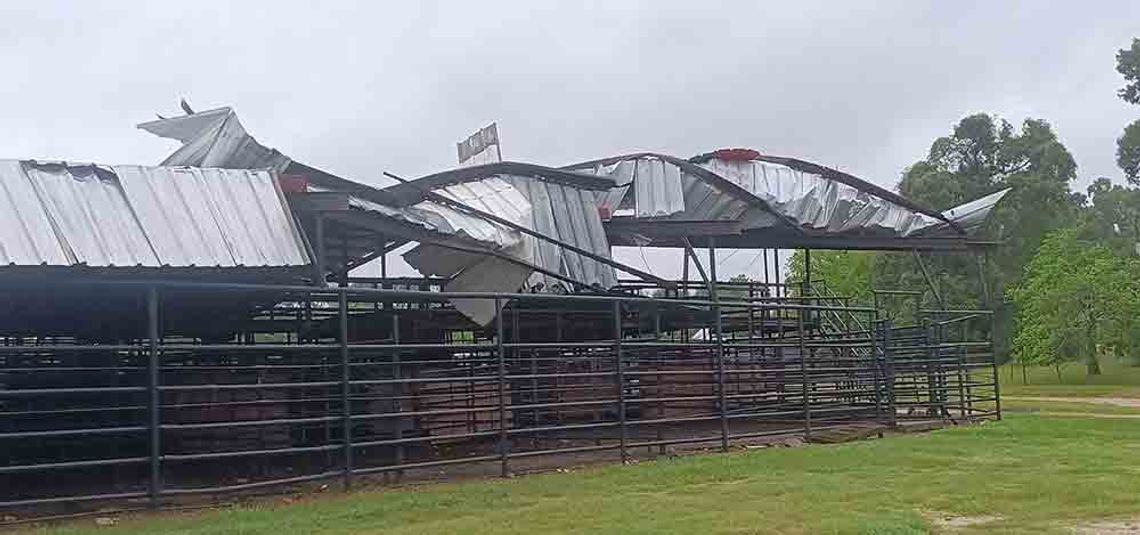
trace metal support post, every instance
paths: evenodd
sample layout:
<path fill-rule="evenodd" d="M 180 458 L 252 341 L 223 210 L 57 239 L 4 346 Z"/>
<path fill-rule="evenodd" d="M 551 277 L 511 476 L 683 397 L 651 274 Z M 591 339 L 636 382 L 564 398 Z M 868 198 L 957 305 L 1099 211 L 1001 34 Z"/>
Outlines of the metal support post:
<path fill-rule="evenodd" d="M 869 338 L 871 347 L 870 350 L 874 375 L 874 398 L 876 409 L 876 415 L 880 422 L 884 421 L 886 416 L 883 404 L 883 397 L 885 386 L 885 373 L 879 340 L 878 326 L 879 322 L 876 312 L 868 313 Z"/>
<path fill-rule="evenodd" d="M 499 424 L 499 434 L 498 438 L 501 470 L 501 477 L 509 477 L 509 459 L 506 412 L 506 372 L 504 348 L 503 303 L 501 298 L 496 297 L 495 302 L 496 312 L 496 354 L 498 367 L 497 380 L 497 389 Z"/>
<path fill-rule="evenodd" d="M 341 392 L 344 466 L 343 483 L 345 489 L 351 488 L 352 482 L 353 460 L 352 430 L 350 392 L 350 360 L 349 351 L 347 290 L 342 288 L 338 293 L 339 338 L 341 367 Z"/>
<path fill-rule="evenodd" d="M 150 285 L 147 289 L 148 360 L 148 400 L 149 462 L 149 507 L 158 508 L 160 504 L 161 486 L 161 419 L 160 415 L 161 405 L 159 386 L 160 379 L 159 368 L 160 363 L 159 350 L 160 323 L 159 318 L 159 295 L 157 287 Z"/>
<path fill-rule="evenodd" d="M 885 366 L 885 379 L 887 387 L 888 414 L 891 426 L 897 426 L 897 404 L 895 386 L 895 375 L 891 335 L 892 331 L 891 322 L 889 318 L 883 320 L 881 324 L 882 332 L 881 338 L 883 347 L 883 354 Z"/>
<path fill-rule="evenodd" d="M 812 438 L 812 430 L 810 400 L 810 392 L 806 358 L 807 352 L 805 334 L 804 309 L 799 309 L 796 314 L 797 318 L 797 326 L 799 333 L 798 351 L 800 364 L 800 370 L 802 378 L 802 400 L 804 415 L 805 439 L 810 442 Z"/>
<path fill-rule="evenodd" d="M 614 345 L 618 411 L 620 430 L 620 453 L 623 464 L 629 460 L 627 448 L 628 439 L 627 412 L 626 402 L 624 393 L 625 389 L 624 364 L 622 353 L 622 332 L 620 302 L 614 299 L 612 308 L 614 335 Z"/>
<path fill-rule="evenodd" d="M 997 329 L 996 311 L 990 314 L 991 322 L 991 328 L 989 350 L 991 366 L 996 418 L 998 421 L 1002 420 L 1002 415 L 999 376 L 996 351 Z"/>
<path fill-rule="evenodd" d="M 315 219 L 315 239 L 317 243 L 315 249 L 314 274 L 313 285 L 322 287 L 325 286 L 326 258 L 327 260 L 325 238 L 325 221 L 323 212 L 317 212 Z"/>
<path fill-rule="evenodd" d="M 401 343 L 399 312 L 394 312 L 392 319 L 392 335 L 393 343 L 397 345 Z M 393 350 L 393 377 L 397 382 L 402 378 L 402 372 L 400 364 L 401 357 L 400 350 Z M 403 412 L 402 402 L 404 390 L 404 385 L 401 381 L 394 385 L 397 399 L 395 406 L 397 413 Z M 404 444 L 401 442 L 396 445 L 395 460 L 397 466 L 402 465 L 405 457 Z M 395 438 L 398 440 L 403 438 L 403 432 L 404 418 L 397 416 L 396 421 Z M 403 470 L 396 470 L 396 480 L 402 479 Z M 392 310 L 396 311 L 396 303 L 392 301 Z"/>
<path fill-rule="evenodd" d="M 965 343 L 968 339 L 967 322 L 962 320 L 960 327 L 961 335 L 961 344 L 956 352 L 958 357 L 957 362 L 958 366 L 957 375 L 959 395 L 960 411 L 961 418 L 965 419 L 969 416 L 968 407 L 969 397 L 967 391 L 968 373 L 966 369 L 966 347 Z"/>
<path fill-rule="evenodd" d="M 729 433 L 729 427 L 727 414 L 726 387 L 723 336 L 722 313 L 717 285 L 717 274 L 715 240 L 710 236 L 708 244 L 710 268 L 709 275 L 709 285 L 715 320 L 716 349 L 715 353 L 717 373 L 719 413 L 721 430 L 721 451 L 728 451 Z"/>

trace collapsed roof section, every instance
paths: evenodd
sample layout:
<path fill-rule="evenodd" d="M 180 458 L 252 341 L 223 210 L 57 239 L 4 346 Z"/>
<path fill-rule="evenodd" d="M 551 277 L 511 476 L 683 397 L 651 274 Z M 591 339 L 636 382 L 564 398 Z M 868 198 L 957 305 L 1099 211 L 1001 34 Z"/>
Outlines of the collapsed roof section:
<path fill-rule="evenodd" d="M 796 159 L 767 156 L 745 149 L 726 149 L 684 160 L 663 154 L 641 153 L 575 164 L 566 168 L 614 178 L 618 186 L 598 202 L 603 212 L 613 214 L 607 225 L 613 245 L 679 246 L 685 237 L 714 237 L 718 245 L 730 247 L 804 247 L 854 249 L 964 249 L 970 247 L 970 230 L 976 229 L 1006 192 L 1002 191 L 940 213 L 925 208 L 897 194 L 844 173 Z"/>
<path fill-rule="evenodd" d="M 164 161 L 165 165 L 272 169 L 290 181 L 289 199 L 308 235 L 314 238 L 323 273 L 342 273 L 408 241 L 419 243 L 403 257 L 422 273 L 449 278 L 448 291 L 487 291 L 608 289 L 616 284 L 614 268 L 647 277 L 652 276 L 611 261 L 610 245 L 686 246 L 690 241 L 714 240 L 719 247 L 962 250 L 975 246 L 969 231 L 976 229 L 1005 193 L 1000 192 L 939 214 L 899 195 L 839 171 L 795 159 L 769 156 L 745 149 L 720 150 L 686 160 L 662 154 L 642 153 L 586 162 L 558 169 L 510 161 L 447 171 L 379 190 L 294 161 L 250 137 L 229 107 L 139 125 L 146 130 L 184 143 Z M 463 311 L 482 324 L 493 318 L 495 310 L 469 308 Z"/>
<path fill-rule="evenodd" d="M 610 191 L 613 180 L 535 165 L 507 162 L 443 172 L 383 190 L 346 180 L 292 160 L 273 149 L 263 146 L 245 131 L 230 108 L 220 109 L 142 124 L 139 128 L 181 141 L 184 145 L 163 162 L 170 165 L 198 165 L 204 163 L 225 167 L 269 166 L 299 180 L 291 182 L 291 204 L 306 223 L 309 236 L 316 236 L 314 212 L 322 218 L 320 245 L 331 272 L 343 271 L 410 240 L 419 243 L 403 257 L 422 274 L 447 277 L 446 291 L 516 291 L 522 288 L 570 291 L 586 288 L 609 288 L 617 284 L 613 268 L 553 243 L 562 242 L 603 260 L 609 260 L 609 246 L 597 208 L 597 197 Z M 455 306 L 479 324 L 487 324 L 498 312 L 485 300 L 456 300 Z M 312 203 L 314 195 L 339 196 L 336 200 Z"/>
<path fill-rule="evenodd" d="M 291 268 L 311 264 L 302 237 L 292 219 L 274 173 L 268 170 L 235 170 L 179 167 L 113 166 L 59 162 L 0 160 L 0 264 L 15 266 L 57 266 L 215 268 L 224 267 Z"/>
<path fill-rule="evenodd" d="M 575 290 L 567 287 L 566 278 L 588 287 L 609 288 L 617 284 L 613 268 L 588 257 L 559 246 L 556 242 L 565 243 L 606 259 L 610 258 L 610 250 L 597 206 L 599 196 L 607 195 L 614 184 L 612 180 L 529 164 L 503 162 L 442 172 L 384 189 L 383 193 L 399 199 L 398 203 L 418 202 L 422 204 L 434 195 L 439 195 L 477 209 L 482 212 L 505 218 L 550 239 L 540 239 L 532 234 L 523 234 L 516 254 L 542 269 L 529 278 L 527 286 L 532 288 Z M 417 256 L 414 260 L 431 270 L 432 261 Z M 563 275 L 561 280 L 546 273 Z M 498 187 L 487 188 L 488 183 Z M 479 193 L 487 190 L 491 195 Z"/>

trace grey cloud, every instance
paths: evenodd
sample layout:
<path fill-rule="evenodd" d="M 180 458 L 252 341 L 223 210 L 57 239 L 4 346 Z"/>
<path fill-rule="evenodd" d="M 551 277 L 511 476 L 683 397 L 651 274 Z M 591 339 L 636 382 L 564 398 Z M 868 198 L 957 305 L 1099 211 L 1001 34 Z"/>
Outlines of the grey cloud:
<path fill-rule="evenodd" d="M 654 150 L 686 156 L 722 146 L 747 146 L 828 164 L 888 186 L 962 115 L 980 111 L 996 112 L 1016 122 L 1028 115 L 1050 120 L 1080 163 L 1080 189 L 1098 175 L 1119 176 L 1113 161 L 1114 140 L 1125 124 L 1140 115 L 1113 96 L 1121 81 L 1113 69 L 1113 54 L 1135 36 L 1140 4 L 1125 2 L 880 2 L 398 2 L 26 2 L 1 4 L 0 65 L 6 81 L 0 87 L 0 156 L 62 158 L 120 163 L 155 163 L 172 147 L 132 128 L 157 112 L 176 113 L 177 98 L 185 95 L 196 108 L 233 104 L 253 135 L 299 159 L 360 180 L 378 182 L 383 169 L 414 176 L 452 165 L 455 141 L 491 120 L 499 120 L 507 158 L 557 164 L 637 150 Z M 729 275 L 752 260 L 752 253 L 740 253 L 727 263 Z"/>

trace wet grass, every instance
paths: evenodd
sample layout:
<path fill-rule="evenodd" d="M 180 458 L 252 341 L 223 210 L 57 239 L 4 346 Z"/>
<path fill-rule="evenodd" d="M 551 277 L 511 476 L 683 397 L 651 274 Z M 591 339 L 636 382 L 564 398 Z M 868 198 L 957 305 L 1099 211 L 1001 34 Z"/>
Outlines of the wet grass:
<path fill-rule="evenodd" d="M 669 459 L 630 466 L 606 466 L 501 480 L 446 484 L 399 490 L 363 490 L 347 494 L 323 496 L 291 505 L 262 504 L 194 514 L 164 514 L 125 520 L 113 528 L 97 528 L 91 519 L 42 531 L 57 535 L 94 532 L 113 534 L 169 533 L 173 534 L 422 533 L 923 533 L 937 530 L 932 518 L 994 516 L 1000 519 L 963 528 L 962 532 L 1061 533 L 1081 521 L 1132 515 L 1140 512 L 1140 424 L 1116 420 L 1012 414 L 1002 422 L 878 440 L 834 445 L 756 450 Z"/>
<path fill-rule="evenodd" d="M 1087 375 L 1084 365 L 1068 365 L 1061 368 L 1060 379 L 1055 368 L 1034 366 L 1024 367 L 1014 364 L 1002 366 L 999 371 L 1002 393 L 1011 396 L 1084 397 L 1140 397 L 1140 367 L 1128 365 L 1114 359 L 1104 359 L 1101 363 L 1102 371 L 1100 375 Z"/>
<path fill-rule="evenodd" d="M 1002 402 L 1003 411 L 1014 413 L 1085 414 L 1122 415 L 1131 415 L 1140 416 L 1140 407 L 1131 407 L 1108 405 L 1100 403 L 1093 403 L 1045 400 L 1036 399 L 1028 397 L 1013 399 L 1005 398 Z M 1086 399 L 1093 398 L 1093 396 L 1074 396 L 1073 399 Z"/>

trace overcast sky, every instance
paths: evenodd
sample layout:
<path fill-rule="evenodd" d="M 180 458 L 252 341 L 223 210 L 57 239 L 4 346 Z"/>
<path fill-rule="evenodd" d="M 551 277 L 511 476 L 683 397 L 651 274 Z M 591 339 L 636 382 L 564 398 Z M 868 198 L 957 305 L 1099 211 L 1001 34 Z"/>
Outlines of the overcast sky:
<path fill-rule="evenodd" d="M 823 163 L 893 188 L 902 169 L 916 160 L 963 115 L 985 110 L 1018 123 L 1027 116 L 1048 119 L 1079 163 L 1079 189 L 1098 176 L 1120 177 L 1114 162 L 1114 139 L 1140 112 L 1114 97 L 1122 81 L 1114 69 L 1114 53 L 1140 34 L 1140 2 L 965 2 L 714 2 L 705 0 L 682 2 L 394 2 L 2 2 L 0 12 L 0 157 L 69 159 L 115 163 L 156 163 L 175 146 L 133 128 L 157 114 L 176 115 L 180 95 L 198 109 L 232 105 L 252 135 L 298 160 L 359 180 L 376 182 L 383 169 L 413 177 L 453 165 L 456 141 L 494 119 L 499 122 L 505 158 L 556 165 L 642 149 L 684 156 L 736 145 Z M 744 269 L 754 254 L 741 252 L 728 262 L 725 273 Z M 676 270 L 660 265 L 651 251 L 650 263 L 667 275 Z"/>

